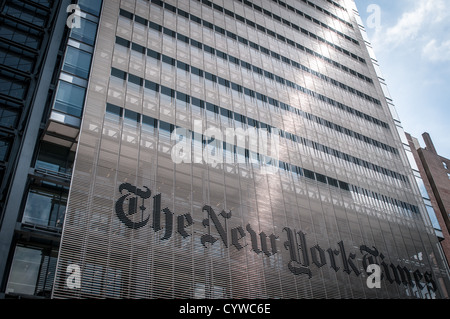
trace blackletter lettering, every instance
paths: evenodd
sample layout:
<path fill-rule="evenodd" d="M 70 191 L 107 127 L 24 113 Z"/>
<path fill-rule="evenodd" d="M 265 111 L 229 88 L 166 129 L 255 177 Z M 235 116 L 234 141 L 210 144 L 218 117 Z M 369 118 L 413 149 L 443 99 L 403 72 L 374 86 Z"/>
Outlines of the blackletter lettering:
<path fill-rule="evenodd" d="M 374 257 L 378 257 L 379 253 L 377 249 L 374 247 L 373 246 L 373 250 L 364 245 L 360 246 L 360 248 L 361 253 L 365 252 L 364 251 L 368 253 L 369 254 L 364 254 L 362 261 L 363 268 L 366 269 L 367 269 L 369 265 L 377 264 Z M 370 254 L 370 256 L 367 255 Z"/>
<path fill-rule="evenodd" d="M 416 284 L 418 291 L 427 288 L 431 292 L 439 289 L 433 277 L 433 273 L 409 270 L 407 267 L 385 262 L 385 256 L 373 246 L 360 245 L 359 249 L 362 255 L 362 264 L 368 276 L 366 285 L 370 288 L 380 288 L 380 281 L 385 277 L 389 283 L 414 287 Z M 149 188 L 145 186 L 141 189 L 128 183 L 122 183 L 119 187 L 120 196 L 115 204 L 115 212 L 119 220 L 128 227 L 135 230 L 144 226 L 148 223 L 150 217 L 144 204 L 146 199 L 150 198 L 151 192 Z M 327 264 L 325 250 L 317 244 L 311 248 L 307 248 L 306 235 L 301 231 L 292 230 L 289 226 L 282 230 L 287 233 L 287 239 L 284 243 L 284 248 L 289 251 L 290 259 L 288 266 L 289 270 L 295 275 L 308 275 L 311 279 L 310 261 L 309 254 L 311 254 L 311 263 L 320 268 Z M 232 218 L 232 212 L 223 210 L 217 215 L 210 205 L 204 205 L 201 212 L 207 211 L 207 217 L 202 220 L 203 227 L 208 228 L 208 233 L 201 236 L 201 243 L 207 248 L 207 243 L 214 244 L 218 239 L 211 234 L 211 220 L 214 225 L 225 247 L 229 249 L 229 244 L 240 250 L 247 246 L 245 242 L 246 233 L 243 227 L 238 226 L 231 229 L 231 242 L 228 241 L 227 219 Z M 153 206 L 152 227 L 155 233 L 164 229 L 164 234 L 161 240 L 168 240 L 172 237 L 174 230 L 174 222 L 178 223 L 176 232 L 184 238 L 193 235 L 187 231 L 189 226 L 194 224 L 193 218 L 189 212 L 178 216 L 174 221 L 174 215 L 168 207 L 161 210 L 161 193 L 153 197 Z M 263 253 L 268 257 L 278 253 L 276 243 L 278 238 L 275 234 L 267 235 L 263 230 L 258 234 L 248 223 L 245 228 L 250 235 L 251 250 L 257 254 Z M 357 266 L 355 253 L 346 253 L 343 241 L 339 241 L 337 250 L 330 248 L 326 250 L 330 261 L 330 266 L 336 273 L 340 268 L 337 264 L 336 259 L 339 254 L 342 261 L 343 271 L 349 275 L 353 272 L 358 277 L 361 273 Z M 80 287 L 72 273 L 66 283 L 69 288 Z M 162 213 L 165 215 L 164 227 L 162 227 Z M 74 269 L 68 268 L 68 272 Z M 125 189 L 127 193 L 122 194 Z"/>
<path fill-rule="evenodd" d="M 250 224 L 249 223 L 246 227 L 247 231 L 250 233 L 251 239 L 252 250 L 256 253 L 258 254 L 261 253 L 261 249 L 260 251 L 257 244 L 257 241 L 256 232 L 252 229 Z"/>
<path fill-rule="evenodd" d="M 340 252 L 338 250 L 334 250 L 330 248 L 327 251 L 329 255 L 330 259 L 331 268 L 336 272 L 341 268 L 337 266 L 336 261 L 334 257 L 334 255 L 338 256 Z"/>
<path fill-rule="evenodd" d="M 178 226 L 177 224 L 178 234 L 179 232 L 184 239 L 189 236 L 191 235 L 187 233 L 185 229 L 185 227 L 191 226 L 193 224 L 193 220 L 191 215 L 188 212 L 187 214 L 181 215 L 180 214 L 177 218 Z M 188 225 L 185 225 L 184 222 L 185 218 L 188 223 Z"/>
<path fill-rule="evenodd" d="M 298 246 L 299 250 L 303 251 L 302 252 L 303 260 L 303 265 L 307 267 L 309 266 L 309 260 L 306 242 L 306 238 L 304 233 L 301 231 L 300 230 L 297 234 L 299 235 L 300 243 Z"/>
<path fill-rule="evenodd" d="M 278 250 L 276 244 L 276 240 L 280 237 L 273 235 L 275 234 L 271 234 L 269 237 L 271 242 L 272 252 L 272 254 L 274 254 L 278 253 Z"/>
<path fill-rule="evenodd" d="M 419 270 L 416 270 L 413 274 L 416 284 L 418 288 L 418 289 L 422 290 L 424 287 L 420 282 L 420 281 L 423 277 L 423 276 Z"/>
<path fill-rule="evenodd" d="M 317 244 L 316 246 L 310 248 L 311 253 L 312 261 L 318 268 L 320 268 L 326 264 L 325 253 L 323 249 Z M 319 258 L 318 259 L 317 253 L 319 254 Z"/>
<path fill-rule="evenodd" d="M 303 255 L 305 256 L 306 246 L 299 246 L 297 242 L 296 233 L 292 231 L 289 227 L 286 227 L 282 230 L 287 232 L 288 240 L 284 244 L 285 249 L 289 250 L 290 254 L 290 262 L 288 263 L 288 267 L 291 272 L 296 275 L 307 274 L 311 279 L 312 275 L 311 271 L 308 267 L 309 261 L 305 259 L 305 264 L 301 265 L 300 257 L 298 254 L 300 249 L 303 251 Z M 300 235 L 304 233 L 299 232 Z M 293 266 L 295 262 L 296 266 Z M 306 242 L 304 240 L 303 244 Z"/>
<path fill-rule="evenodd" d="M 155 232 L 161 230 L 160 220 L 161 202 L 161 194 L 158 194 L 153 197 L 154 201 L 153 206 L 153 228 Z"/>
<path fill-rule="evenodd" d="M 427 271 L 427 272 L 424 273 L 424 276 L 427 283 L 427 288 L 430 289 L 435 292 L 437 289 L 436 283 L 435 282 L 432 277 L 432 274 Z M 430 286 L 431 284 L 431 288 Z"/>
<path fill-rule="evenodd" d="M 394 276 L 394 281 L 399 285 L 403 282 L 401 281 L 398 273 L 396 268 L 394 264 L 393 265 L 391 262 L 390 267 L 392 270 L 392 272 Z"/>
<path fill-rule="evenodd" d="M 160 239 L 162 240 L 168 240 L 172 236 L 173 222 L 173 215 L 174 215 L 168 208 L 164 208 L 163 211 L 165 214 L 165 234 L 163 238 Z"/>
<path fill-rule="evenodd" d="M 153 197 L 154 201 L 153 210 L 153 226 L 154 232 L 158 232 L 158 231 L 162 230 L 161 223 L 161 194 L 158 194 Z M 172 235 L 173 221 L 173 214 L 168 208 L 164 208 L 162 211 L 164 212 L 165 216 L 165 234 L 161 239 L 161 240 L 165 240 L 169 239 Z"/>
<path fill-rule="evenodd" d="M 148 223 L 149 215 L 145 220 L 143 215 L 146 208 L 143 201 L 151 196 L 151 191 L 145 186 L 146 192 L 128 183 L 124 183 L 119 186 L 119 191 L 121 194 L 123 190 L 127 190 L 129 193 L 122 196 L 117 200 L 115 207 L 116 214 L 120 221 L 124 223 L 128 227 L 132 229 L 136 229 L 140 228 L 144 226 Z M 139 207 L 142 213 L 140 222 L 134 222 L 128 217 L 137 213 L 138 197 L 142 198 L 142 205 Z M 137 197 L 131 197 L 129 200 L 128 211 L 128 215 L 124 211 L 124 206 L 125 200 L 134 193 Z"/>
<path fill-rule="evenodd" d="M 277 252 L 276 246 L 276 242 L 275 242 L 277 238 L 276 236 L 272 234 L 268 237 L 270 237 L 271 247 L 272 245 L 271 253 L 268 249 L 267 244 L 267 240 L 268 236 L 263 232 L 260 233 L 261 248 L 265 255 L 269 257 L 273 254 L 276 254 Z"/>
<path fill-rule="evenodd" d="M 348 259 L 346 255 L 344 245 L 342 241 L 341 240 L 338 244 L 340 249 L 342 259 L 344 268 L 344 270 L 342 270 L 348 274 L 350 274 L 352 270 L 353 270 L 356 276 L 360 276 L 360 272 L 354 264 L 353 262 L 353 258 L 354 260 L 356 256 L 354 253 L 350 253 Z M 350 269 L 349 267 L 350 265 Z"/>
<path fill-rule="evenodd" d="M 225 229 L 220 222 L 217 215 L 216 214 L 213 209 L 209 205 L 205 205 L 202 210 L 207 212 L 209 217 L 213 222 L 226 248 L 227 247 L 228 248 L 227 234 Z M 212 243 L 216 241 L 211 235 L 203 235 L 202 238 L 202 243 L 206 242 L 210 242 Z M 231 212 L 227 214 L 223 210 L 220 215 L 226 219 L 231 218 Z M 203 221 L 204 226 L 207 221 L 207 225 L 209 225 L 209 220 L 207 219 Z"/>
<path fill-rule="evenodd" d="M 385 275 L 387 280 L 392 284 L 394 281 L 394 277 L 393 279 L 390 273 L 388 265 L 384 262 L 384 255 L 382 254 L 380 254 L 380 258 L 382 259 L 381 266 L 383 267 L 384 271 L 384 275 Z"/>
<path fill-rule="evenodd" d="M 241 226 L 238 226 L 238 227 L 231 229 L 232 245 L 233 245 L 237 248 L 236 249 L 240 250 L 245 246 L 242 246 L 239 242 L 240 239 L 246 236 L 245 232 Z M 241 237 L 238 237 L 239 236 Z"/>
<path fill-rule="evenodd" d="M 400 276 L 401 280 L 405 286 L 409 285 L 414 286 L 411 275 L 409 269 L 405 267 L 401 267 L 399 264 L 397 267 L 397 270 Z"/>

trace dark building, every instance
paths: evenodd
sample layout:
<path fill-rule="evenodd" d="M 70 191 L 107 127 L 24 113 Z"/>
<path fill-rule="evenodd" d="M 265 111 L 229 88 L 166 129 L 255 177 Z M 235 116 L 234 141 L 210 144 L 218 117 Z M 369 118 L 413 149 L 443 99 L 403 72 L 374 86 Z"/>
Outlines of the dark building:
<path fill-rule="evenodd" d="M 450 161 L 449 159 L 439 155 L 428 132 L 421 135 L 425 143 L 425 147 L 421 147 L 417 138 L 413 137 L 408 133 L 406 134 L 421 176 L 423 180 L 423 186 L 421 188 L 422 195 L 426 203 L 430 201 L 435 213 L 434 228 L 440 230 L 439 238 L 448 263 L 450 264 L 450 222 L 449 218 L 450 208 Z"/>
<path fill-rule="evenodd" d="M 80 119 L 75 119 L 54 109 L 57 101 L 63 94 L 66 99 L 83 101 L 82 86 L 86 84 L 91 60 L 81 59 L 92 52 L 92 46 L 84 45 L 82 40 L 75 44 L 70 43 L 71 39 L 82 38 L 85 24 L 84 20 L 89 19 L 84 12 L 89 10 L 91 1 L 80 1 L 82 23 L 81 27 L 71 29 L 75 11 L 70 0 L 1 0 L 0 5 L 0 222 L 0 298 L 23 297 L 49 298 L 52 291 L 59 245 L 66 207 Z M 63 91 L 62 79 L 81 85 L 79 90 Z M 84 60 L 84 74 L 78 73 L 78 80 L 70 76 Z M 21 269 L 29 270 L 26 276 L 16 274 Z M 61 70 L 72 70 L 67 75 Z M 87 33 L 95 37 L 91 29 Z"/>

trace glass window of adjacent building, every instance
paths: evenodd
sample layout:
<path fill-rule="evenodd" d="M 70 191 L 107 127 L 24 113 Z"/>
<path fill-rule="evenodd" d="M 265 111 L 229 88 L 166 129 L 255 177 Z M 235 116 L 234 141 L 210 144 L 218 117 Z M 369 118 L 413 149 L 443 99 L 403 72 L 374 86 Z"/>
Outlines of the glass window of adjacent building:
<path fill-rule="evenodd" d="M 7 161 L 9 156 L 11 144 L 12 144 L 12 136 L 8 135 L 9 134 L 1 133 L 0 131 L 0 161 Z"/>
<path fill-rule="evenodd" d="M 42 142 L 40 146 L 39 153 L 36 161 L 35 168 L 39 168 L 57 172 L 66 173 L 70 174 L 71 172 L 74 160 L 74 154 L 69 148 L 59 145 L 46 142 Z"/>
<path fill-rule="evenodd" d="M 71 29 L 71 32 L 70 37 L 77 40 L 90 45 L 94 45 L 97 29 L 97 24 L 82 18 L 80 20 L 80 26 L 79 28 L 75 27 Z"/>
<path fill-rule="evenodd" d="M 67 189 L 61 187 L 60 189 L 52 189 L 33 187 L 29 190 L 24 211 L 22 222 L 37 225 L 61 228 L 63 224 L 67 201 Z"/>
<path fill-rule="evenodd" d="M 17 124 L 20 116 L 20 105 L 6 101 L 7 100 L 0 100 L 0 126 L 11 128 L 16 127 Z"/>
<path fill-rule="evenodd" d="M 45 10 L 40 9 L 34 6 L 24 3 L 20 1 L 13 1 L 10 3 L 6 3 L 2 11 L 8 15 L 27 22 L 36 26 L 44 27 L 46 23 L 47 17 L 48 15 Z"/>
<path fill-rule="evenodd" d="M 5 38 L 32 48 L 34 49 L 38 49 L 40 45 L 41 41 L 39 34 L 39 31 L 21 24 L 14 24 L 13 22 L 7 20 L 2 22 L 0 26 L 0 38 Z"/>
<path fill-rule="evenodd" d="M 68 46 L 66 52 L 62 69 L 67 72 L 83 78 L 87 78 L 89 74 L 90 67 L 91 61 L 91 54 L 87 52 L 81 50 L 70 46 Z"/>
<path fill-rule="evenodd" d="M 425 198 L 429 199 L 429 195 L 427 191 L 424 183 L 421 177 L 415 176 L 416 181 L 420 191 L 423 198 Z"/>
<path fill-rule="evenodd" d="M 53 284 L 54 275 L 56 267 L 57 254 L 55 250 L 26 246 L 20 244 L 16 246 L 6 290 L 6 294 L 15 294 L 32 295 L 50 297 Z"/>
<path fill-rule="evenodd" d="M 56 95 L 55 102 L 53 108 L 62 112 L 79 117 L 81 117 L 84 101 L 85 92 L 85 88 L 80 87 L 70 83 L 64 81 L 60 81 Z"/>
<path fill-rule="evenodd" d="M 102 1 L 100 0 L 78 0 L 78 6 L 79 4 L 81 10 L 88 13 L 92 14 L 96 16 L 99 16 L 101 8 Z"/>

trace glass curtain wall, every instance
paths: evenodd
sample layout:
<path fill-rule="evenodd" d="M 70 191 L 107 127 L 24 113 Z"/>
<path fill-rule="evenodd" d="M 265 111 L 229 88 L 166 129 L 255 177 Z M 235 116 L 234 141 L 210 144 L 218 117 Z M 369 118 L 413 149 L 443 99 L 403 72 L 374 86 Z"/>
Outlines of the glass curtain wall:
<path fill-rule="evenodd" d="M 49 298 L 52 292 L 54 271 L 56 266 L 58 240 L 64 221 L 70 180 L 75 153 L 69 147 L 45 141 L 40 141 L 34 164 L 34 175 L 30 182 L 30 186 L 23 198 L 23 212 L 21 216 L 22 227 L 32 228 L 50 234 L 50 239 L 43 237 L 33 244 L 19 240 L 15 248 L 5 294 L 11 295 L 26 296 L 31 295 Z M 81 118 L 90 71 L 102 1 L 79 0 L 77 4 L 81 12 L 77 17 L 81 22 L 69 30 L 66 46 L 61 61 L 61 67 L 54 97 L 50 104 L 52 116 L 57 115 L 67 117 Z M 0 111 L 1 124 L 10 125 L 16 123 L 17 112 L 10 108 L 2 107 Z M 0 85 L 1 90 L 7 90 L 17 95 L 22 95 L 22 88 L 17 81 L 8 81 L 8 87 Z M 0 139 L 0 160 L 7 157 L 9 139 Z M 23 41 L 33 44 L 33 33 L 26 29 L 23 33 Z M 30 61 L 26 54 L 20 60 L 15 62 L 23 68 L 27 68 Z M 0 37 L 8 33 L 4 24 L 0 29 Z M 11 61 L 12 55 L 7 56 L 0 54 L 0 59 Z M 4 77 L 0 73 L 0 83 Z"/>

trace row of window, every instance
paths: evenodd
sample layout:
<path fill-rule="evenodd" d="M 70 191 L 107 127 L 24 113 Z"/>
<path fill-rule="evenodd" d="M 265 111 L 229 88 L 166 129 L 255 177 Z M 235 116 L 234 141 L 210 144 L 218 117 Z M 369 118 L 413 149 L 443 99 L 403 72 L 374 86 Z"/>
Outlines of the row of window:
<path fill-rule="evenodd" d="M 218 51 L 218 56 L 224 59 L 228 58 L 232 62 L 238 64 L 239 60 L 209 46 L 204 45 L 197 41 L 189 38 L 176 32 L 140 17 L 135 16 L 135 21 L 145 25 L 152 29 L 178 39 L 186 43 L 190 42 L 190 44 L 213 54 Z M 346 105 L 320 94 L 294 84 L 293 88 L 297 88 L 303 92 L 345 111 L 378 125 L 388 129 L 390 127 L 387 123 Z M 250 46 L 274 57 L 297 68 L 303 69 L 299 63 L 280 56 L 280 55 L 272 51 L 264 52 L 263 47 L 256 44 L 253 46 L 251 42 L 241 37 L 234 37 L 235 35 L 228 31 L 226 31 L 227 36 L 231 37 L 235 40 L 237 39 L 242 43 Z M 338 83 L 343 89 L 347 88 L 351 91 L 354 90 L 354 93 L 361 97 L 369 99 L 375 103 L 380 103 L 379 101 L 351 88 Z M 119 14 L 130 19 L 133 19 L 133 14 L 125 10 L 121 9 Z M 144 47 L 135 44 L 136 50 L 146 51 Z M 251 64 L 244 62 L 242 65 L 248 69 L 252 68 Z M 225 35 L 225 30 L 216 26 L 216 30 L 221 29 Z M 280 78 L 280 83 L 282 83 L 282 78 Z M 288 85 L 293 82 L 287 82 Z"/>
<path fill-rule="evenodd" d="M 213 8 L 228 15 L 250 26 L 292 46 L 296 48 L 298 43 L 295 42 L 287 38 L 280 34 L 268 29 L 263 26 L 256 23 L 220 6 L 217 5 Z M 307 36 L 326 44 L 338 51 L 362 63 L 366 64 L 366 60 L 349 51 L 309 31 L 294 24 L 291 24 L 292 28 L 293 28 Z M 150 0 L 151 2 L 156 4 L 164 8 L 173 12 L 176 12 L 176 8 L 169 4 L 165 3 L 161 0 Z M 202 0 L 202 3 L 211 4 L 213 3 L 207 0 Z"/>
<path fill-rule="evenodd" d="M 290 6 L 288 8 L 302 17 L 312 22 L 313 22 L 322 27 L 333 32 L 351 42 L 357 45 L 359 45 L 358 41 L 343 33 L 322 22 L 303 12 Z M 264 14 L 296 30 L 302 29 L 297 25 L 255 4 L 247 0 L 237 0 L 242 3 L 248 6 L 255 10 Z M 197 0 L 209 6 L 212 5 L 219 10 L 219 5 L 213 4 L 208 0 Z"/>
<path fill-rule="evenodd" d="M 84 80 L 88 80 L 92 58 L 92 48 L 95 43 L 97 31 L 97 18 L 85 14 L 85 18 L 80 18 L 80 27 L 72 28 L 70 34 L 68 44 L 66 48 L 65 55 L 62 67 L 62 72 L 73 75 Z M 83 109 L 86 90 L 86 82 L 74 80 L 71 82 L 60 80 L 54 102 L 53 109 L 78 117 L 81 117 Z M 87 12 L 91 15 L 99 16 L 102 2 L 98 1 L 80 0 L 78 4 L 83 12 Z"/>
<path fill-rule="evenodd" d="M 323 60 L 328 63 L 342 70 L 368 82 L 373 83 L 371 79 L 345 66 L 340 63 L 322 55 L 302 45 L 284 37 L 280 35 L 281 40 L 298 49 Z M 222 28 L 213 24 L 194 15 L 184 11 L 171 5 L 160 2 L 159 5 L 174 13 L 176 13 L 184 17 L 204 26 L 221 33 L 235 40 L 242 37 L 239 37 L 235 34 L 229 31 L 226 31 Z M 255 25 L 259 30 L 276 37 L 276 33 L 271 30 L 266 29 L 264 26 L 256 25 L 251 21 L 244 18 L 243 17 L 244 21 L 248 21 L 249 25 L 251 26 Z M 256 46 L 260 48 L 260 51 L 266 54 L 270 55 L 270 50 L 266 48 L 255 43 Z M 229 15 L 234 17 L 234 13 L 226 9 L 224 9 L 225 14 Z M 280 60 L 280 55 L 277 53 L 275 54 L 278 55 L 277 59 Z M 133 15 L 133 14 L 129 13 L 131 14 L 131 20 Z M 146 20 L 141 17 L 138 18 Z M 251 44 L 252 42 L 246 40 Z M 249 44 L 243 43 L 247 45 Z"/>
<path fill-rule="evenodd" d="M 258 162 L 262 165 L 278 163 L 279 168 L 287 172 L 295 173 L 299 177 L 305 177 L 312 180 L 338 188 L 344 191 L 356 193 L 370 198 L 405 210 L 410 213 L 421 213 L 417 206 L 374 192 L 358 186 L 352 185 L 348 183 L 283 161 L 278 161 L 268 156 L 263 156 L 250 150 L 231 145 L 223 142 L 223 150 L 233 152 L 236 156 L 241 155 L 245 156 L 247 164 L 251 159 Z M 115 105 L 108 103 L 106 107 L 106 113 L 120 118 L 125 117 L 126 119 L 135 121 L 138 123 L 142 123 L 142 127 L 149 126 L 160 131 L 166 131 L 161 135 L 168 136 L 175 129 L 175 125 L 167 122 L 163 121 L 125 109 Z M 193 133 L 193 141 L 196 140 L 203 145 L 211 139 L 209 137 L 195 133 Z M 215 142 L 220 142 L 222 142 L 216 139 Z"/>
<path fill-rule="evenodd" d="M 347 12 L 347 9 L 343 6 L 336 2 L 331 0 L 325 0 L 328 2 L 338 8 L 346 12 Z M 309 1 L 305 0 L 301 0 L 306 3 L 307 3 L 312 6 L 314 6 L 314 4 Z"/>
<path fill-rule="evenodd" d="M 270 72 L 261 70 L 262 69 L 216 49 L 176 32 L 166 27 L 150 22 L 150 26 L 152 29 L 178 39 L 178 40 L 204 50 L 212 54 L 216 54 L 220 58 L 228 60 L 249 70 L 252 70 L 260 74 L 268 75 L 270 79 L 275 79 L 281 84 L 290 86 L 292 88 L 298 89 L 298 85 L 290 81 L 275 75 Z M 284 62 L 298 69 L 309 73 L 327 82 L 355 95 L 379 106 L 382 105 L 380 101 L 366 94 L 343 83 L 311 69 L 304 65 L 280 55 L 272 51 L 264 52 L 264 49 L 258 45 L 239 36 L 237 38 L 239 42 L 248 45 L 256 50 L 263 52 Z M 121 9 L 120 14 L 130 17 L 131 13 Z M 147 26 L 148 25 L 147 20 L 136 19 L 136 21 Z M 228 31 L 222 29 L 224 34 Z M 126 43 L 127 39 L 122 43 Z"/>
<path fill-rule="evenodd" d="M 315 4 L 310 1 L 306 0 L 301 0 L 305 3 L 319 11 L 345 24 L 352 29 L 354 28 L 352 24 L 337 16 L 330 12 Z M 296 11 L 298 10 L 281 0 L 272 0 L 272 1 L 277 3 L 282 6 L 294 12 L 298 12 Z M 328 1 L 334 4 L 331 0 Z M 340 6 L 339 4 L 336 5 Z"/>
<path fill-rule="evenodd" d="M 9 16 L 16 18 L 33 27 L 37 27 L 44 28 L 46 25 L 49 17 L 48 10 L 40 9 L 39 7 L 29 3 L 25 1 L 15 0 L 11 0 L 13 1 L 8 1 L 4 4 L 3 13 Z"/>
<path fill-rule="evenodd" d="M 206 110 L 229 119 L 239 122 L 250 127 L 265 129 L 269 132 L 277 132 L 282 137 L 297 143 L 310 147 L 327 154 L 344 160 L 396 179 L 400 180 L 404 182 L 408 182 L 407 177 L 398 173 L 371 163 L 340 151 L 297 135 L 272 126 L 249 117 L 218 106 L 213 104 L 196 98 L 150 81 L 146 80 L 144 85 L 144 79 L 138 77 L 124 72 L 113 67 L 110 73 L 114 76 L 130 82 L 141 86 L 145 85 L 145 87 L 154 91 L 176 99 L 188 104 L 190 103 L 195 107 Z M 266 102 L 265 96 L 256 93 L 255 97 Z M 314 116 L 306 113 L 305 113 L 305 118 L 310 118 Z M 250 93 L 245 87 L 242 92 Z M 185 66 L 182 67 L 185 71 Z"/>
<path fill-rule="evenodd" d="M 42 7 L 38 4 L 31 2 L 20 0 L 6 1 L 1 8 L 0 25 L 0 37 L 2 40 L 0 44 L 0 94 L 8 96 L 8 103 L 3 98 L 0 103 L 0 125 L 11 129 L 16 126 L 20 110 L 23 106 L 20 102 L 25 99 L 29 89 L 30 83 L 30 78 L 35 71 L 36 57 L 41 46 L 44 34 L 43 28 L 47 26 L 48 20 L 50 16 L 50 10 Z"/>
<path fill-rule="evenodd" d="M 287 111 L 291 112 L 322 125 L 359 140 L 390 152 L 397 155 L 399 151 L 393 147 L 356 132 L 353 131 L 324 119 L 291 106 L 263 94 L 244 87 L 240 85 L 210 73 L 199 69 L 155 51 L 143 47 L 132 42 L 131 48 L 143 54 L 147 51 L 148 56 L 169 64 L 185 71 L 204 78 L 213 82 L 247 95 L 258 100 Z M 130 42 L 121 38 L 117 37 L 118 44 L 130 47 Z M 143 85 L 143 78 L 135 79 L 136 84 Z M 355 110 L 355 114 L 366 119 L 365 114 Z M 312 91 L 305 89 L 301 91 L 307 93 Z M 116 75 L 119 77 L 126 76 L 125 73 L 121 75 Z M 134 75 L 130 75 L 133 80 Z"/>
<path fill-rule="evenodd" d="M 0 42 L 0 64 L 4 65 L 19 71 L 27 73 L 32 73 L 35 65 L 36 58 L 35 54 L 21 48 L 8 44 L 4 42 Z"/>
<path fill-rule="evenodd" d="M 33 68 L 30 64 L 28 52 L 38 54 L 34 49 L 39 49 L 41 42 L 40 34 L 37 30 L 47 18 L 35 13 L 50 11 L 44 8 L 57 7 L 58 1 L 46 0 L 26 0 L 20 1 L 7 1 L 8 14 L 13 14 L 15 18 L 25 19 L 28 23 L 19 24 L 13 28 L 6 28 L 0 21 L 0 36 L 21 44 L 20 49 L 14 49 L 10 46 L 7 53 L 3 53 L 3 44 L 0 49 L 0 61 L 23 72 L 32 72 Z M 9 294 L 32 295 L 50 298 L 52 290 L 57 258 L 57 248 L 50 247 L 46 249 L 41 248 L 41 244 L 37 247 L 27 246 L 17 243 L 5 292 Z M 33 184 L 31 179 L 30 186 L 23 199 L 23 209 L 20 221 L 25 225 L 52 231 L 60 232 L 64 221 L 69 187 L 43 181 Z M 36 171 L 43 170 L 66 174 L 70 174 L 73 162 L 74 153 L 68 148 L 41 141 L 35 164 Z M 92 45 L 95 40 L 95 30 L 86 12 L 93 15 L 99 16 L 101 2 L 90 0 L 77 0 L 82 11 L 80 28 L 72 28 L 70 38 Z M 68 45 L 63 65 L 64 71 L 82 78 L 87 78 L 88 65 L 86 53 L 77 48 Z M 73 101 L 66 104 L 73 108 L 78 115 L 84 96 L 84 88 L 60 80 L 55 105 L 64 105 L 64 101 Z M 0 125 L 4 126 L 8 125 L 12 126 L 17 123 L 19 114 L 10 103 L 0 100 Z M 10 11 L 14 6 L 18 11 Z M 39 10 L 31 9 L 35 5 Z M 83 43 L 78 43 L 81 48 Z M 65 11 L 65 7 L 60 10 Z"/>

